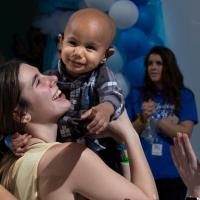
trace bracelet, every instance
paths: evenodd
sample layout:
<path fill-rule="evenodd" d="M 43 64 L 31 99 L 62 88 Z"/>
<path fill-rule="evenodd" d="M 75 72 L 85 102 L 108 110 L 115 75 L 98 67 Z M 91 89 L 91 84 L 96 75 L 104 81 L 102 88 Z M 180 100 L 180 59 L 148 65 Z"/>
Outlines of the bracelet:
<path fill-rule="evenodd" d="M 139 114 L 135 122 L 142 125 L 146 124 L 146 119 L 145 121 L 141 114 Z"/>
<path fill-rule="evenodd" d="M 121 159 L 121 163 L 129 163 L 129 161 L 128 157 L 124 157 Z"/>
<path fill-rule="evenodd" d="M 119 152 L 120 150 L 121 163 L 129 163 L 129 161 L 127 152 L 125 144 L 121 143 L 123 144 L 119 144 L 118 147 Z"/>

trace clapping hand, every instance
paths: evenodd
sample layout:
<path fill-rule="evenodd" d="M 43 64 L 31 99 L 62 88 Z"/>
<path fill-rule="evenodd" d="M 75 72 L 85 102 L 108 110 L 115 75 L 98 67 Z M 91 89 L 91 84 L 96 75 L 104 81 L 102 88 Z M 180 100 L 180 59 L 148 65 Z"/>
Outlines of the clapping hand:
<path fill-rule="evenodd" d="M 171 151 L 174 162 L 178 170 L 183 181 L 187 187 L 189 196 L 200 197 L 200 162 L 198 161 L 191 144 L 189 140 L 188 135 L 183 133 L 177 133 L 177 135 L 174 139 L 174 146 L 171 147 Z"/>

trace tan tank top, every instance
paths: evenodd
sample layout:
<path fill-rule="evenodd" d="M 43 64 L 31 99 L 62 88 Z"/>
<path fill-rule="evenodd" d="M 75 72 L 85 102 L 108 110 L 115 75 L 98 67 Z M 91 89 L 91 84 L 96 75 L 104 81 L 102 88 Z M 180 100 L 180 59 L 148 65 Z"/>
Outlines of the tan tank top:
<path fill-rule="evenodd" d="M 51 147 L 60 143 L 54 142 L 56 143 L 41 143 L 33 144 L 27 152 L 20 158 L 15 163 L 12 175 L 13 190 L 14 194 L 18 200 L 36 200 L 38 196 L 37 189 L 37 174 L 38 166 L 39 162 L 46 151 Z"/>

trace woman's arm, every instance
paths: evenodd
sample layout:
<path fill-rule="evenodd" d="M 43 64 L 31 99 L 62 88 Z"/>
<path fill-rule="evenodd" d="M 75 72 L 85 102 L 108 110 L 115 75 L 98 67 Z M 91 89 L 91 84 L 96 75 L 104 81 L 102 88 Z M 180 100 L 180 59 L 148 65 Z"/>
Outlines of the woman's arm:
<path fill-rule="evenodd" d="M 115 133 L 118 138 L 122 138 L 127 146 L 128 154 L 130 160 L 131 172 L 131 182 L 111 169 L 92 151 L 79 144 L 62 144 L 52 148 L 47 151 L 40 162 L 39 171 L 39 193 L 41 197 L 45 196 L 45 200 L 51 199 L 53 195 L 61 199 L 64 195 L 68 197 L 73 194 L 78 193 L 90 199 L 101 200 L 120 200 L 124 199 L 139 200 L 153 200 L 158 198 L 156 187 L 152 175 L 141 147 L 139 138 L 128 118 L 126 113 L 123 113 L 118 120 L 114 121 L 115 125 L 112 124 L 111 128 Z"/>
<path fill-rule="evenodd" d="M 85 156 L 82 164 L 83 164 L 77 172 L 77 179 L 79 176 L 80 180 L 76 182 L 80 185 L 80 181 L 82 181 L 82 185 L 76 190 L 90 199 L 97 199 L 101 200 L 114 199 L 118 200 L 125 199 L 136 199 L 140 200 L 147 199 L 158 199 L 157 191 L 154 180 L 147 162 L 142 149 L 138 135 L 135 131 L 127 115 L 126 111 L 124 111 L 118 120 L 111 122 L 109 129 L 111 130 L 111 134 L 115 137 L 122 140 L 126 144 L 129 160 L 130 165 L 131 181 L 129 181 L 105 165 L 93 152 L 89 151 Z M 89 197 L 85 195 L 89 193 Z M 89 178 L 88 175 L 88 171 L 89 173 Z M 90 191 L 87 189 L 90 188 Z"/>
<path fill-rule="evenodd" d="M 179 92 L 181 93 L 180 100 L 181 106 L 179 112 L 178 111 L 179 120 L 175 120 L 175 124 L 172 118 L 173 117 L 174 117 L 178 119 L 175 115 L 173 116 L 169 116 L 168 118 L 160 120 L 158 123 L 158 127 L 159 127 L 162 133 L 172 138 L 175 137 L 177 132 L 183 132 L 187 134 L 190 136 L 192 132 L 194 124 L 198 121 L 196 105 L 195 100 L 193 93 L 189 90 L 187 89 L 185 89 Z"/>
<path fill-rule="evenodd" d="M 187 134 L 189 135 L 187 136 L 190 136 L 192 132 L 194 124 L 193 122 L 188 120 L 186 121 L 184 121 L 178 124 L 173 123 L 173 121 L 172 121 L 167 118 L 165 119 L 159 120 L 157 124 L 159 129 L 161 130 L 161 132 L 167 136 L 171 137 L 171 138 L 175 137 L 177 132 L 183 132 Z"/>
<path fill-rule="evenodd" d="M 131 171 L 131 181 L 145 193 L 150 199 L 154 197 L 155 198 L 157 198 L 157 191 L 156 189 L 154 180 L 145 156 L 142 148 L 140 142 L 140 140 L 136 131 L 134 130 L 125 110 L 119 119 L 111 123 L 111 130 L 112 130 L 123 139 L 126 145 L 128 154 Z"/>
<path fill-rule="evenodd" d="M 5 200 L 18 200 L 16 198 L 3 187 L 0 185 L 0 199 Z"/>

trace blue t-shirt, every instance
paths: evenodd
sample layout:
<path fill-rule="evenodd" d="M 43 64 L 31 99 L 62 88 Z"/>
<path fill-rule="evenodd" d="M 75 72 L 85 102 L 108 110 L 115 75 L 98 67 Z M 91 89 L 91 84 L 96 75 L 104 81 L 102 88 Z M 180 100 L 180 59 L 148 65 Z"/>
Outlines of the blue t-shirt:
<path fill-rule="evenodd" d="M 153 174 L 155 179 L 165 179 L 179 177 L 178 172 L 175 167 L 171 156 L 170 147 L 173 143 L 173 140 L 169 137 L 164 135 L 157 132 L 154 137 L 153 142 L 146 139 L 142 136 L 143 132 L 142 131 L 141 138 L 141 143 L 145 154 Z M 188 120 L 193 121 L 195 125 L 198 120 L 196 106 L 194 96 L 192 92 L 188 89 L 185 88 L 181 90 L 181 107 L 179 113 L 175 112 L 174 106 L 166 102 L 161 94 L 159 93 L 152 98 L 153 101 L 156 102 L 156 110 L 152 117 L 155 119 L 161 119 L 174 114 L 179 118 L 179 123 Z M 141 108 L 143 100 L 142 91 L 139 89 L 133 89 L 127 99 L 126 104 L 126 108 L 131 121 L 135 121 L 137 115 L 141 112 Z"/>

